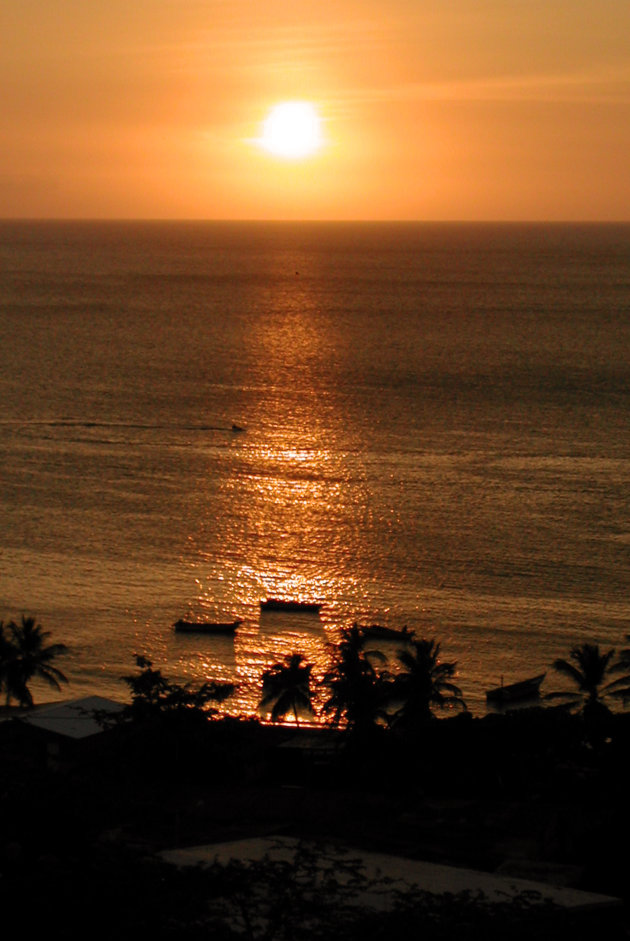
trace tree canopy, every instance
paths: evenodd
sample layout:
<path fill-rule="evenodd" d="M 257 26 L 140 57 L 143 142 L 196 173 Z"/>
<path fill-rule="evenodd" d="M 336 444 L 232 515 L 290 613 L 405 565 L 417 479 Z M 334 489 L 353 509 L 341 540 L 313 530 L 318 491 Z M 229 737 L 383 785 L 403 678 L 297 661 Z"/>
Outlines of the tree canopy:
<path fill-rule="evenodd" d="M 142 655 L 135 655 L 135 660 L 140 672 L 122 677 L 130 688 L 132 702 L 129 710 L 132 718 L 147 718 L 168 713 L 177 713 L 186 710 L 204 711 L 208 716 L 216 711 L 208 708 L 209 702 L 222 702 L 234 692 L 234 684 L 207 682 L 196 688 L 188 684 L 181 685 L 172 682 L 165 677 L 159 669 L 154 669 L 152 661 Z"/>
<path fill-rule="evenodd" d="M 7 707 L 14 699 L 21 707 L 33 707 L 33 697 L 28 685 L 34 679 L 40 679 L 56 690 L 61 690 L 61 684 L 69 682 L 63 672 L 54 665 L 53 661 L 67 652 L 68 648 L 63 643 L 48 643 L 51 633 L 43 630 L 33 617 L 27 617 L 23 615 L 19 624 L 12 620 L 6 626 L 0 621 L 0 686 L 4 691 Z"/>
<path fill-rule="evenodd" d="M 397 657 L 402 669 L 393 679 L 391 697 L 398 707 L 393 717 L 393 724 L 406 729 L 417 729 L 433 718 L 433 708 L 446 709 L 452 708 L 466 709 L 461 689 L 452 681 L 456 674 L 457 663 L 453 661 L 448 662 L 440 660 L 440 643 L 434 640 L 420 639 L 411 639 L 405 648 L 398 651 Z"/>
<path fill-rule="evenodd" d="M 262 711 L 270 711 L 272 721 L 277 722 L 292 713 L 298 725 L 300 715 L 313 715 L 312 696 L 310 684 L 312 665 L 305 662 L 303 655 L 294 653 L 285 657 L 283 661 L 275 664 L 262 674 L 262 694 L 259 707 Z"/>
<path fill-rule="evenodd" d="M 366 650 L 366 638 L 359 626 L 355 625 L 342 631 L 341 643 L 333 647 L 332 665 L 321 682 L 329 689 L 330 695 L 323 707 L 324 712 L 331 714 L 334 725 L 345 719 L 349 731 L 359 736 L 368 735 L 380 724 L 386 720 L 387 674 L 376 669 L 375 663 L 384 663 L 385 658 L 379 650 Z"/>
<path fill-rule="evenodd" d="M 630 696 L 630 663 L 624 652 L 617 659 L 615 649 L 601 650 L 598 644 L 585 643 L 572 647 L 568 659 L 560 658 L 553 661 L 553 669 L 571 681 L 576 690 L 559 691 L 548 694 L 548 698 L 564 699 L 578 709 L 586 713 L 605 706 L 607 701 L 612 699 L 626 701 Z"/>

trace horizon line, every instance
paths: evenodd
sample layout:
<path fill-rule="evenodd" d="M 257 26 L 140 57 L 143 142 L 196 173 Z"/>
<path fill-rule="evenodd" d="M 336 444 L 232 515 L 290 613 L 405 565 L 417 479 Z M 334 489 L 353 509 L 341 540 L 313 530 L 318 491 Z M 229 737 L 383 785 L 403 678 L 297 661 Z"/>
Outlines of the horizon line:
<path fill-rule="evenodd" d="M 512 219 L 490 218 L 461 219 L 419 218 L 329 218 L 325 219 L 313 218 L 288 218 L 276 217 L 272 218 L 252 217 L 218 218 L 208 217 L 130 216 L 0 216 L 0 223 L 10 222 L 91 223 L 128 223 L 243 224 L 329 224 L 376 225 L 382 224 L 409 225 L 597 225 L 630 225 L 630 218 L 608 219 L 589 218 L 577 219 L 559 218 L 555 219 L 535 218 Z"/>

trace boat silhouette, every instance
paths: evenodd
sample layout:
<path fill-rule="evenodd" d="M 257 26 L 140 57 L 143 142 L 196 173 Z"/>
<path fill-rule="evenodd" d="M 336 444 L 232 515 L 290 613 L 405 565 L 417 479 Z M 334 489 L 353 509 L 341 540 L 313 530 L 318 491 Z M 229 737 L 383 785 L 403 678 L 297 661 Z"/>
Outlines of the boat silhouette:
<path fill-rule="evenodd" d="M 237 619 L 230 622 L 194 621 L 188 621 L 180 618 L 173 626 L 176 632 L 187 633 L 220 634 L 233 634 L 242 622 Z"/>

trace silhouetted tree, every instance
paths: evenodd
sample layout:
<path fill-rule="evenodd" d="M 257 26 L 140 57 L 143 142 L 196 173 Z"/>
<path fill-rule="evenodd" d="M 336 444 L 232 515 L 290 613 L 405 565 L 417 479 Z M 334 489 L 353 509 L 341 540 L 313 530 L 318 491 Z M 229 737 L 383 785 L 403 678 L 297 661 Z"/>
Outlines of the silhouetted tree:
<path fill-rule="evenodd" d="M 33 706 L 33 697 L 27 685 L 34 679 L 40 679 L 57 690 L 61 690 L 61 684 L 68 682 L 67 677 L 52 663 L 56 658 L 68 651 L 66 645 L 60 643 L 50 644 L 46 642 L 51 635 L 36 623 L 34 618 L 22 616 L 20 624 L 11 621 L 0 629 L 0 678 L 6 697 L 6 704 L 10 705 L 12 699 L 17 701 L 21 707 L 29 707 Z"/>
<path fill-rule="evenodd" d="M 565 699 L 575 708 L 586 713 L 591 709 L 605 707 L 605 700 L 622 700 L 630 697 L 630 664 L 623 656 L 615 660 L 616 650 L 600 651 L 599 645 L 585 643 L 573 647 L 568 660 L 561 658 L 555 660 L 552 666 L 558 672 L 569 679 L 578 689 L 554 692 L 547 695 L 549 699 Z"/>
<path fill-rule="evenodd" d="M 452 681 L 456 673 L 457 662 L 445 662 L 440 660 L 440 644 L 434 640 L 412 639 L 405 648 L 398 651 L 397 658 L 403 670 L 394 676 L 391 686 L 392 703 L 400 704 L 392 719 L 392 723 L 405 730 L 414 730 L 420 728 L 433 718 L 433 709 L 466 708 L 461 689 Z"/>
<path fill-rule="evenodd" d="M 197 686 L 172 682 L 154 667 L 151 660 L 141 655 L 134 655 L 139 672 L 122 677 L 131 691 L 131 703 L 114 714 L 104 712 L 96 716 L 106 728 L 117 728 L 119 747 L 129 768 L 142 775 L 158 773 L 161 781 L 177 787 L 199 776 L 205 781 L 210 774 L 224 773 L 225 768 L 217 759 L 214 733 L 222 723 L 215 721 L 218 711 L 213 705 L 225 700 L 233 691 L 233 684 L 207 682 Z"/>
<path fill-rule="evenodd" d="M 330 696 L 323 706 L 324 712 L 331 713 L 333 724 L 339 724 L 344 718 L 349 732 L 361 737 L 368 735 L 386 718 L 387 685 L 388 675 L 375 669 L 374 662 L 384 662 L 385 658 L 379 650 L 365 650 L 366 638 L 359 626 L 355 625 L 342 631 L 341 643 L 333 647 L 333 663 L 321 682 L 330 690 Z"/>
<path fill-rule="evenodd" d="M 212 715 L 216 710 L 208 709 L 209 702 L 222 702 L 234 692 L 234 684 L 207 682 L 196 688 L 188 684 L 182 685 L 170 682 L 158 669 L 154 669 L 152 661 L 141 655 L 135 655 L 136 664 L 140 672 L 122 677 L 131 690 L 131 705 L 123 717 L 141 719 L 163 714 L 180 712 L 184 710 L 193 710 L 202 711 L 207 715 Z"/>
<path fill-rule="evenodd" d="M 558 658 L 552 665 L 556 671 L 569 679 L 577 688 L 576 690 L 558 691 L 547 694 L 546 699 L 563 699 L 573 710 L 581 713 L 586 724 L 586 735 L 591 744 L 595 745 L 602 741 L 610 720 L 611 712 L 607 704 L 608 700 L 626 701 L 630 696 L 630 663 L 623 656 L 615 660 L 616 650 L 601 651 L 598 644 L 583 643 L 572 648 L 568 659 Z"/>
<path fill-rule="evenodd" d="M 275 664 L 262 674 L 262 696 L 258 707 L 263 711 L 271 713 L 272 722 L 280 721 L 288 714 L 292 713 L 298 726 L 300 714 L 313 715 L 312 698 L 310 683 L 312 664 L 305 663 L 305 658 L 300 654 L 294 653 L 285 657 L 283 661 Z"/>

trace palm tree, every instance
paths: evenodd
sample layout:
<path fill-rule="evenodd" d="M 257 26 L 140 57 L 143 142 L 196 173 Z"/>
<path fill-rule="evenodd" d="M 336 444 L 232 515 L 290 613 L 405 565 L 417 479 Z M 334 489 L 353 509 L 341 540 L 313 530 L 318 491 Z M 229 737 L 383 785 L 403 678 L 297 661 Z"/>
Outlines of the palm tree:
<path fill-rule="evenodd" d="M 331 695 L 323 705 L 324 712 L 333 714 L 332 722 L 337 725 L 345 717 L 348 731 L 359 737 L 369 735 L 386 716 L 385 709 L 388 674 L 376 670 L 373 661 L 384 661 L 385 657 L 378 650 L 365 650 L 366 638 L 359 626 L 355 625 L 342 631 L 342 640 L 334 649 L 332 668 L 325 675 L 321 683 L 329 688 Z"/>
<path fill-rule="evenodd" d="M 299 714 L 313 715 L 312 698 L 310 683 L 312 664 L 306 663 L 302 654 L 294 653 L 285 657 L 283 661 L 275 664 L 262 674 L 262 695 L 259 705 L 260 710 L 270 712 L 273 723 L 279 721 L 292 712 L 299 727 Z"/>
<path fill-rule="evenodd" d="M 565 699 L 587 718 L 609 711 L 604 700 L 611 699 L 627 700 L 630 696 L 630 663 L 624 650 L 615 661 L 615 650 L 600 651 L 599 645 L 595 644 L 583 643 L 572 648 L 568 659 L 558 658 L 552 665 L 555 670 L 565 676 L 578 688 L 574 691 L 562 691 L 549 693 L 547 698 Z"/>
<path fill-rule="evenodd" d="M 432 719 L 434 708 L 466 708 L 461 690 L 452 680 L 456 673 L 457 662 L 444 662 L 440 660 L 440 644 L 434 640 L 411 639 L 406 648 L 398 650 L 397 658 L 403 670 L 394 677 L 392 688 L 392 700 L 401 704 L 393 718 L 393 724 L 405 729 L 415 730 L 423 726 Z"/>
<path fill-rule="evenodd" d="M 60 643 L 48 644 L 48 639 L 51 635 L 35 622 L 35 618 L 22 616 L 20 625 L 11 620 L 2 633 L 0 644 L 1 678 L 5 690 L 7 707 L 14 698 L 22 707 L 32 707 L 33 698 L 28 685 L 33 678 L 40 679 L 57 690 L 61 690 L 61 683 L 68 683 L 67 677 L 51 661 L 68 651 L 66 645 Z"/>

